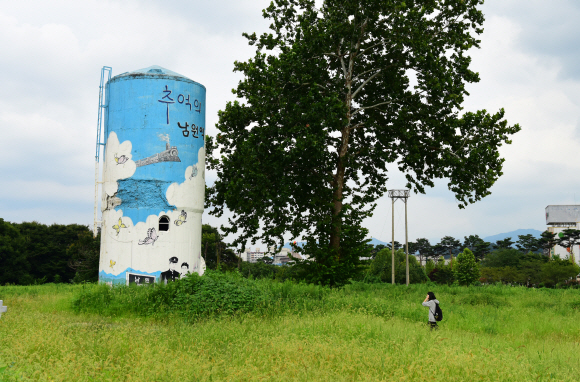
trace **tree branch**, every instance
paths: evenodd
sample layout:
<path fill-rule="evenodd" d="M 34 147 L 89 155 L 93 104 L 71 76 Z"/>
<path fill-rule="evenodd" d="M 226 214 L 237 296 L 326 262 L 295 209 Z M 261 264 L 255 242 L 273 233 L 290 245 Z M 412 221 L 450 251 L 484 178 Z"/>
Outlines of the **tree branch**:
<path fill-rule="evenodd" d="M 452 151 L 451 150 L 440 147 L 438 147 L 428 146 L 428 148 L 439 151 L 444 152 L 450 153 L 452 155 L 459 159 L 462 159 L 457 154 Z"/>
<path fill-rule="evenodd" d="M 344 38 L 341 38 L 340 43 L 338 49 L 338 57 L 340 57 L 342 70 L 345 78 L 347 77 L 347 73 L 346 66 L 344 59 L 344 55 L 341 55 L 340 50 L 342 45 L 344 41 Z"/>
<path fill-rule="evenodd" d="M 379 42 L 371 46 L 366 48 L 360 52 L 360 54 L 364 54 L 366 51 L 375 47 L 382 44 L 382 42 Z"/>
<path fill-rule="evenodd" d="M 368 73 L 376 70 L 381 70 L 379 69 L 371 69 L 366 71 L 365 71 L 361 73 L 354 78 L 353 77 L 353 81 L 355 81 L 359 79 L 360 77 Z"/>
<path fill-rule="evenodd" d="M 358 87 L 358 88 L 352 95 L 353 100 L 357 94 L 365 85 L 379 74 L 380 74 L 381 70 L 382 69 L 378 69 L 377 72 L 372 75 Z"/>
<path fill-rule="evenodd" d="M 347 125 L 347 131 L 349 131 L 349 132 L 361 127 L 364 127 L 364 123 L 362 121 L 361 123 L 357 123 L 356 125 L 349 127 Z"/>
<path fill-rule="evenodd" d="M 358 113 L 364 110 L 374 108 L 382 105 L 389 104 L 393 103 L 395 101 L 384 101 L 386 102 L 377 103 L 377 104 L 365 107 L 358 108 L 352 115 L 353 116 L 357 113 Z"/>

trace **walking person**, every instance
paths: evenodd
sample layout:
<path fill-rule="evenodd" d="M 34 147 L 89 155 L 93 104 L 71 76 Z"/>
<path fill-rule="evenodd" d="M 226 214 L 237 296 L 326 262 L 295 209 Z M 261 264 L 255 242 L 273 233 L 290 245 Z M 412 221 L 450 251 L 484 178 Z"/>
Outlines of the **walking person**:
<path fill-rule="evenodd" d="M 437 320 L 436 322 L 435 314 L 437 306 L 439 302 L 436 298 L 434 293 L 429 291 L 422 305 L 428 307 L 429 309 L 428 323 L 429 323 L 431 330 L 436 329 L 438 329 Z"/>

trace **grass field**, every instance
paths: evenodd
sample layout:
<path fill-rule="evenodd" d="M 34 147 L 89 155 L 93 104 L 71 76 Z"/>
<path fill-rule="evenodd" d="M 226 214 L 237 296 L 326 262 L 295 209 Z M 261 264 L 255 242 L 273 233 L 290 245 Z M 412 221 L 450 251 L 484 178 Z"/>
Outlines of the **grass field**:
<path fill-rule="evenodd" d="M 580 372 L 580 293 L 576 290 L 527 289 L 501 286 L 481 287 L 429 287 L 425 285 L 400 286 L 356 284 L 337 290 L 294 284 L 256 281 L 255 286 L 266 295 L 251 311 L 233 314 L 218 313 L 193 318 L 168 309 L 160 314 L 142 314 L 146 310 L 123 308 L 144 303 L 145 288 L 126 288 L 120 295 L 109 296 L 104 308 L 95 300 L 84 309 L 73 308 L 72 301 L 88 295 L 98 296 L 104 292 L 98 286 L 53 284 L 27 287 L 0 287 L 0 297 L 10 309 L 0 319 L 0 381 L 198 381 L 245 380 L 356 381 L 360 380 L 411 381 L 576 381 Z M 439 330 L 431 332 L 426 326 L 427 310 L 421 305 L 427 290 L 433 290 L 441 302 L 444 318 Z"/>

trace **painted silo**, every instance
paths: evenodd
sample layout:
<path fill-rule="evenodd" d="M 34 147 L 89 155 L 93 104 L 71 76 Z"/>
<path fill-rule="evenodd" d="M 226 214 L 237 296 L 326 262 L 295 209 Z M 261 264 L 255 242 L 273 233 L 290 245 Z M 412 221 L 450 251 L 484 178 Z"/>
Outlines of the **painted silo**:
<path fill-rule="evenodd" d="M 99 281 L 111 284 L 167 282 L 177 279 L 188 272 L 204 273 L 205 265 L 201 256 L 201 220 L 204 203 L 205 179 L 205 154 L 204 150 L 206 90 L 204 86 L 181 75 L 157 66 L 114 76 L 106 86 L 107 108 L 105 114 L 105 152 L 103 170 L 101 242 Z"/>

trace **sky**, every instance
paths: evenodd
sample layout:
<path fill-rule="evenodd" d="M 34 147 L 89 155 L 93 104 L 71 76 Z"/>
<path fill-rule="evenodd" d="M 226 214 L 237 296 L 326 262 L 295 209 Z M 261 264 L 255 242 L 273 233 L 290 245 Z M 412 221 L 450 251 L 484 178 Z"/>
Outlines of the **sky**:
<path fill-rule="evenodd" d="M 208 134 L 215 136 L 218 111 L 235 98 L 231 91 L 242 77 L 232 71 L 234 61 L 248 60 L 255 53 L 242 36 L 243 32 L 265 32 L 269 24 L 260 11 L 270 3 L 264 0 L 178 1 L 131 0 L 119 1 L 76 1 L 0 0 L 0 218 L 14 222 L 33 221 L 64 224 L 76 223 L 92 226 L 94 197 L 94 161 L 99 83 L 101 66 L 110 66 L 114 75 L 156 65 L 175 71 L 205 85 L 207 89 L 206 125 Z M 466 111 L 505 109 L 509 124 L 519 123 L 523 129 L 500 152 L 505 159 L 504 174 L 491 189 L 491 196 L 460 210 L 444 179 L 423 194 L 412 194 L 408 202 L 409 241 L 425 236 L 434 244 L 446 235 L 458 238 L 473 234 L 483 237 L 519 229 L 545 230 L 545 206 L 553 204 L 580 204 L 580 164 L 577 146 L 580 140 L 580 22 L 580 2 L 573 0 L 488 0 L 482 7 L 486 20 L 480 49 L 471 51 L 473 70 L 480 73 L 481 82 L 467 86 L 470 94 L 464 105 Z M 385 241 L 391 240 L 391 201 L 385 196 L 379 200 L 374 215 L 363 222 L 372 237 Z M 404 205 L 399 201 L 395 205 L 395 240 L 404 242 Z M 403 188 L 406 182 L 394 167 L 387 185 L 389 189 Z M 204 213 L 203 222 L 216 226 L 227 222 Z M 205 180 L 211 185 L 217 174 L 208 172 Z"/>

